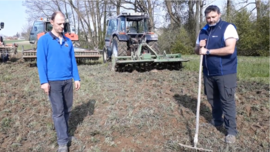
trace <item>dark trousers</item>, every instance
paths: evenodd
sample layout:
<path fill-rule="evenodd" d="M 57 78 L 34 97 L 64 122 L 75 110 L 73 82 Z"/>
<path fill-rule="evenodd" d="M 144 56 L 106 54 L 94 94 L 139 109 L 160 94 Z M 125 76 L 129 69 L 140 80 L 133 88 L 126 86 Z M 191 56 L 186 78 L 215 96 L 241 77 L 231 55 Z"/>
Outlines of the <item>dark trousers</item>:
<path fill-rule="evenodd" d="M 225 125 L 225 129 L 226 129 L 228 134 L 235 135 L 237 134 L 236 123 L 236 111 L 235 98 L 234 98 L 236 86 L 236 81 L 237 77 L 236 74 L 228 74 L 230 75 L 216 76 L 211 76 L 211 77 L 204 75 L 204 81 L 205 93 L 210 104 L 211 104 L 212 110 L 212 115 L 213 119 L 212 121 L 213 125 L 217 126 L 221 126 L 224 121 Z M 224 114 L 224 118 L 223 120 L 223 116 Z"/>
<path fill-rule="evenodd" d="M 50 86 L 50 91 L 49 96 L 51 104 L 52 110 L 52 116 L 57 134 L 57 141 L 59 145 L 65 145 L 69 142 L 68 137 L 69 137 L 68 132 L 68 123 L 69 115 L 72 109 L 73 99 L 73 84 L 72 79 L 68 79 L 70 80 L 55 81 L 51 81 L 49 82 Z"/>

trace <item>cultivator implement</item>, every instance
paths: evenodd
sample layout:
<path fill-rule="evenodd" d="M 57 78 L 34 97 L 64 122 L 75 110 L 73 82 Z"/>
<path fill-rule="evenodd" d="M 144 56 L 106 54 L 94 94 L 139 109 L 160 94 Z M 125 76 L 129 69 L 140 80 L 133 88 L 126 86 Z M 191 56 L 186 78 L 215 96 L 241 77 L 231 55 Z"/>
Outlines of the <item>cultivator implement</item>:
<path fill-rule="evenodd" d="M 153 69 L 161 69 L 178 70 L 182 68 L 182 62 L 186 62 L 190 60 L 180 58 L 182 54 L 166 54 L 165 50 L 162 55 L 158 55 L 156 51 L 151 48 L 147 43 L 143 42 L 143 43 L 139 44 L 136 51 L 135 52 L 131 52 L 131 56 L 112 56 L 112 70 L 122 72 L 127 71 L 131 71 L 135 69 L 138 71 L 149 71 Z"/>
<path fill-rule="evenodd" d="M 98 50 L 90 50 L 79 48 L 74 48 L 75 57 L 77 62 L 82 62 L 95 60 L 99 60 L 99 57 L 100 59 L 102 55 L 100 54 Z M 22 56 L 25 61 L 36 61 L 36 51 L 35 49 L 31 49 L 29 50 L 24 50 L 22 51 L 23 56 Z"/>
<path fill-rule="evenodd" d="M 13 45 L 0 45 L 0 54 L 1 58 L 0 58 L 3 62 L 4 61 L 8 60 L 8 58 L 11 58 L 15 56 L 16 53 L 17 55 L 17 47 L 19 47 L 15 44 L 11 44 Z"/>

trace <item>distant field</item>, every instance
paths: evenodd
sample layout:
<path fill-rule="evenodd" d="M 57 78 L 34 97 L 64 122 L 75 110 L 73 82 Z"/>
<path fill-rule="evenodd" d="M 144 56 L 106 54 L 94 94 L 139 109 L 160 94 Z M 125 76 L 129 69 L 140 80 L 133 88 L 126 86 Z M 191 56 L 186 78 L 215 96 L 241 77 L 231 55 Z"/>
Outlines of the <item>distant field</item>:
<path fill-rule="evenodd" d="M 25 40 L 5 40 L 5 43 L 8 44 L 16 43 L 27 42 L 29 43 L 29 41 Z"/>
<path fill-rule="evenodd" d="M 244 81 L 253 81 L 260 82 L 269 83 L 269 57 L 252 57 L 242 56 L 238 56 L 238 64 L 237 71 L 238 69 L 237 75 L 238 79 Z M 186 59 L 188 59 L 191 61 L 184 63 L 185 70 L 186 69 L 192 71 L 198 72 L 199 70 L 199 61 L 200 59 L 198 55 L 183 55 L 182 57 Z"/>
<path fill-rule="evenodd" d="M 22 47 L 23 45 L 25 50 L 33 48 L 33 45 L 28 42 L 30 41 L 26 40 L 5 40 L 6 45 L 7 44 L 11 44 L 15 43 L 19 45 L 18 48 L 19 53 L 21 50 L 22 52 Z"/>

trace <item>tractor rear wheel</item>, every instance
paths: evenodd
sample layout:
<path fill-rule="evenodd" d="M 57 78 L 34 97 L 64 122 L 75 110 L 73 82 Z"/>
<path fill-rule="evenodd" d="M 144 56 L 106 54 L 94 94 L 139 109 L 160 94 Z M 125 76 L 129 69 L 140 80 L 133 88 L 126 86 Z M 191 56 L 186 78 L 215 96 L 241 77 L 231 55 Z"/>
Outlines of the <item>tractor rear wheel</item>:
<path fill-rule="evenodd" d="M 127 42 L 124 41 L 124 42 L 119 41 L 117 37 L 114 37 L 114 44 L 112 45 L 116 45 L 117 52 L 117 56 L 127 56 Z"/>
<path fill-rule="evenodd" d="M 107 49 L 105 48 L 104 48 L 102 53 L 103 55 L 103 63 L 106 63 L 108 59 L 107 53 Z"/>
<path fill-rule="evenodd" d="M 157 41 L 152 41 L 148 42 L 148 46 L 149 44 L 150 46 L 158 55 L 162 54 L 162 53 L 159 48 Z"/>

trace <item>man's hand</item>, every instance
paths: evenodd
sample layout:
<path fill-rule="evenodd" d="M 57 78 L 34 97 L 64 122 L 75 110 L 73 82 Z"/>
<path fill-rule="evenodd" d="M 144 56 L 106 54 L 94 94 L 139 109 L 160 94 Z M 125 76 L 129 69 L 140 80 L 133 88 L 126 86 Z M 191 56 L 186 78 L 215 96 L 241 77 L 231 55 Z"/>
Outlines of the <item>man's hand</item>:
<path fill-rule="evenodd" d="M 206 55 L 207 49 L 203 47 L 201 47 L 199 51 L 199 54 L 202 55 Z"/>
<path fill-rule="evenodd" d="M 50 87 L 49 83 L 45 83 L 41 85 L 41 89 L 43 89 L 46 94 L 49 95 Z"/>
<path fill-rule="evenodd" d="M 199 54 L 201 55 L 205 55 L 207 51 L 206 47 L 205 49 L 206 43 L 206 39 L 202 40 L 201 40 L 199 45 L 200 47 Z"/>
<path fill-rule="evenodd" d="M 195 51 L 194 52 L 199 55 L 203 55 L 201 53 L 201 48 L 204 48 L 206 45 L 206 39 L 202 40 L 200 40 L 199 44 L 196 44 Z"/>
<path fill-rule="evenodd" d="M 205 47 L 206 45 L 206 39 L 202 40 L 200 42 L 200 47 Z"/>
<path fill-rule="evenodd" d="M 80 89 L 80 81 L 75 81 L 74 83 L 76 91 Z"/>

